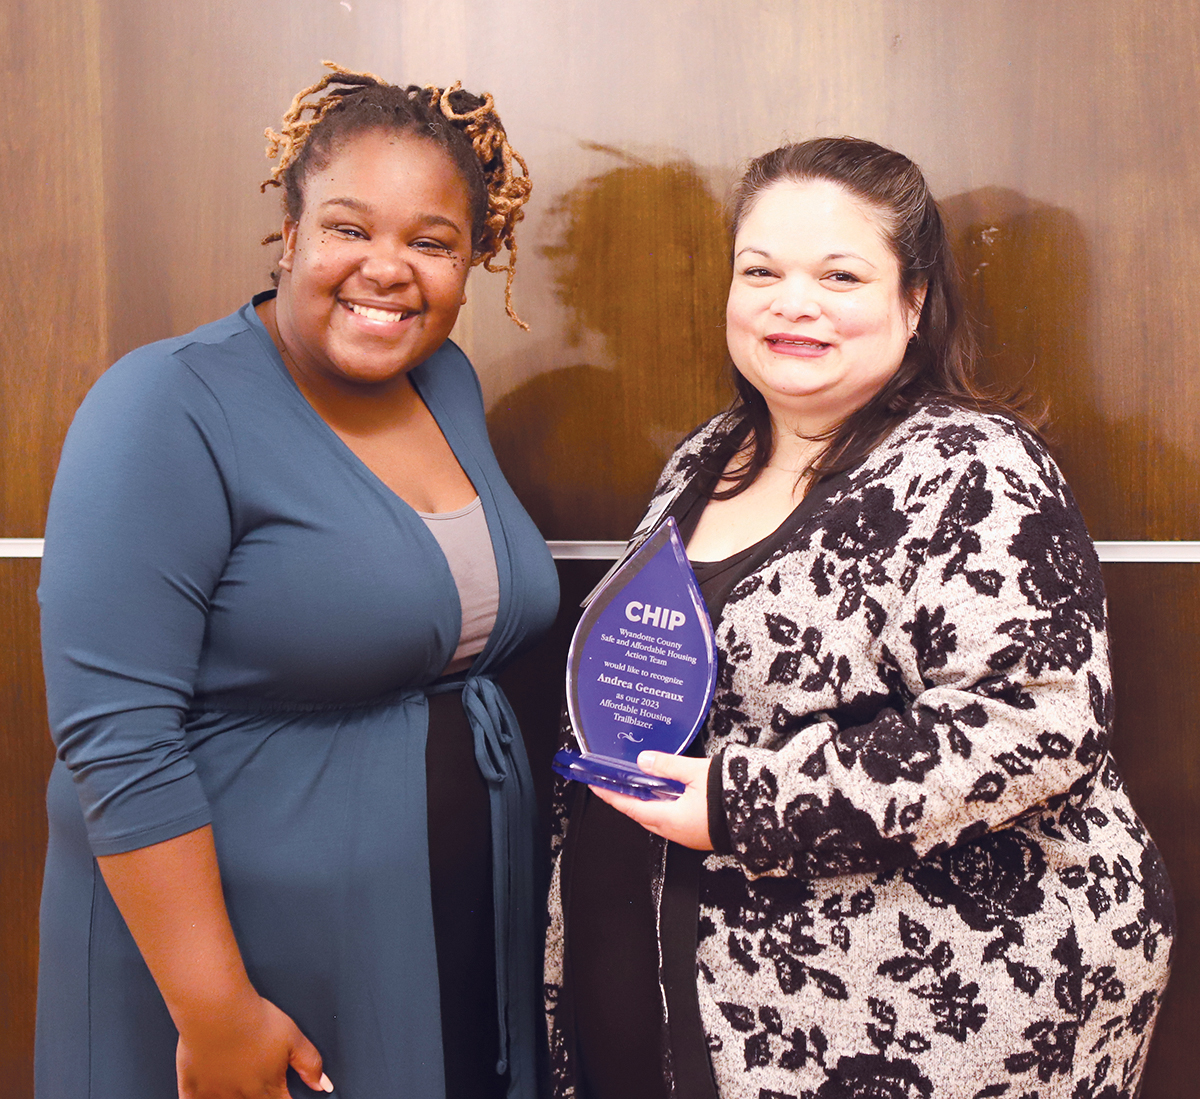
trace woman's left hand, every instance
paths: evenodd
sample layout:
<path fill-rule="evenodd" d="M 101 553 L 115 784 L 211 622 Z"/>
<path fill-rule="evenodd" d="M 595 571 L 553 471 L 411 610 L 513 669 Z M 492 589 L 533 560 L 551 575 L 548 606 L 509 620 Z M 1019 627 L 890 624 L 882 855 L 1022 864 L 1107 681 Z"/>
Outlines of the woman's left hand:
<path fill-rule="evenodd" d="M 683 781 L 687 790 L 676 800 L 644 801 L 596 786 L 589 787 L 596 796 L 653 833 L 690 848 L 707 851 L 712 850 L 708 822 L 707 787 L 710 759 L 674 755 L 667 753 L 647 751 L 638 754 L 637 765 L 648 774 Z"/>

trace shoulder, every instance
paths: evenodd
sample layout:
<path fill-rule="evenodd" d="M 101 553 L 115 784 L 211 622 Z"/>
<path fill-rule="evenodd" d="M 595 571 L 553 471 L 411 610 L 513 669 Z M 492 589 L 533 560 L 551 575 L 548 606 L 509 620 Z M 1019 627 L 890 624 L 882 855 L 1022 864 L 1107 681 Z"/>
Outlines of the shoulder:
<path fill-rule="evenodd" d="M 236 379 L 241 385 L 272 376 L 267 350 L 246 314 L 248 306 L 220 320 L 206 324 L 186 334 L 145 345 L 126 354 L 101 375 L 88 394 L 81 411 L 91 406 L 106 407 L 116 404 L 125 410 L 145 406 L 201 406 L 219 403 L 217 395 L 225 379 Z"/>
<path fill-rule="evenodd" d="M 896 509 L 911 516 L 923 512 L 928 516 L 969 508 L 974 513 L 1039 508 L 1044 500 L 1052 500 L 1058 508 L 1077 511 L 1073 496 L 1043 441 L 1016 420 L 1002 414 L 981 412 L 947 403 L 929 402 L 912 411 L 859 467 L 839 476 L 834 498 L 886 495 Z"/>
<path fill-rule="evenodd" d="M 1073 494 L 1043 442 L 1023 425 L 1006 416 L 932 402 L 916 411 L 882 444 L 868 462 L 887 489 L 894 510 L 910 521 L 912 557 L 923 558 L 936 567 L 927 575 L 941 586 L 960 573 L 975 591 L 1000 591 L 1002 574 L 1021 569 L 1025 588 L 1036 582 L 1048 592 L 1065 577 L 1072 578 L 1067 588 L 1090 591 L 1097 606 L 1102 592 L 1095 549 Z M 1090 616 L 1098 620 L 1103 611 L 1096 611 Z"/>
<path fill-rule="evenodd" d="M 982 412 L 948 403 L 933 401 L 920 406 L 909 415 L 880 446 L 868 464 L 875 467 L 883 465 L 912 470 L 947 471 L 981 465 L 991 470 L 1018 469 L 1047 481 L 1061 482 L 1062 478 L 1044 443 L 1028 429 L 1004 414 Z"/>
<path fill-rule="evenodd" d="M 932 401 L 912 411 L 860 466 L 831 478 L 824 498 L 816 506 L 810 526 L 823 532 L 818 539 L 807 535 L 792 546 L 832 555 L 821 567 L 835 567 L 834 557 L 857 576 L 866 560 L 880 561 L 894 556 L 900 588 L 907 593 L 920 581 L 936 587 L 942 600 L 954 597 L 943 588 L 956 575 L 974 592 L 1000 592 L 1002 578 L 1036 560 L 1066 576 L 1098 575 L 1095 551 L 1074 497 L 1042 441 L 1018 422 L 1002 414 L 986 413 Z M 796 569 L 809 567 L 797 558 Z"/>
<path fill-rule="evenodd" d="M 73 458 L 106 464 L 120 460 L 123 454 L 131 460 L 154 461 L 156 455 L 173 455 L 189 449 L 187 439 L 195 440 L 196 455 L 225 453 L 233 438 L 230 409 L 244 409 L 243 417 L 275 403 L 284 384 L 282 372 L 271 363 L 267 349 L 246 314 L 247 308 L 186 334 L 140 347 L 122 357 L 99 377 L 76 412 L 63 451 L 63 464 L 69 466 Z"/>

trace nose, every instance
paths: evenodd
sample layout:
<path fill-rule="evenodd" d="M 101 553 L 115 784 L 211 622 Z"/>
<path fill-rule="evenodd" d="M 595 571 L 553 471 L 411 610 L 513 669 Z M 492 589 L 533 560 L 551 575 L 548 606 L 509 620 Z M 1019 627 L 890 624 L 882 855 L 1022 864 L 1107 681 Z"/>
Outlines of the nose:
<path fill-rule="evenodd" d="M 415 273 L 413 262 L 407 248 L 396 243 L 376 238 L 371 244 L 359 267 L 362 276 L 381 288 L 388 288 L 409 283 L 413 280 Z"/>
<path fill-rule="evenodd" d="M 811 279 L 798 277 L 783 278 L 776 286 L 776 292 L 772 305 L 772 313 L 787 321 L 795 321 L 814 318 L 822 312 L 817 292 L 817 287 Z"/>

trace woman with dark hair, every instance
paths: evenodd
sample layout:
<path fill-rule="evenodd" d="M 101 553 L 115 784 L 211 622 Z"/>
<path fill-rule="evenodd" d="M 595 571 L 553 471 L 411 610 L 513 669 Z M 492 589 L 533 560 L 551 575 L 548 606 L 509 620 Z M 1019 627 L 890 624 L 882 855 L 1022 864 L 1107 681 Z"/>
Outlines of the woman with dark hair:
<path fill-rule="evenodd" d="M 284 202 L 278 284 L 229 317 L 125 356 L 96 383 L 71 426 L 51 501 L 40 591 L 49 710 L 59 756 L 49 786 L 50 840 L 42 909 L 36 1079 L 38 1099 L 227 1099 L 334 1092 L 348 1098 L 534 1096 L 538 972 L 532 786 L 519 730 L 493 676 L 554 619 L 557 577 L 545 545 L 502 477 L 487 441 L 479 380 L 450 337 L 472 267 L 508 250 L 530 185 L 489 98 L 453 89 L 401 87 L 334 67 L 295 99 L 280 134 L 267 131 Z"/>
<path fill-rule="evenodd" d="M 718 691 L 692 757 L 642 753 L 644 770 L 687 783 L 676 802 L 642 802 L 597 788 L 565 789 L 546 958 L 556 1094 L 591 1099 L 719 1096 L 723 1099 L 979 1099 L 1003 1096 L 1109 1099 L 1134 1096 L 1168 970 L 1175 922 L 1171 892 L 1158 852 L 1134 813 L 1108 751 L 1113 710 L 1100 565 L 1071 494 L 1029 419 L 1014 405 L 979 391 L 942 220 L 918 168 L 904 156 L 869 142 L 838 137 L 782 147 L 754 161 L 735 192 L 727 338 L 738 395 L 733 407 L 687 437 L 667 465 L 650 505 L 677 518 L 717 632 Z"/>

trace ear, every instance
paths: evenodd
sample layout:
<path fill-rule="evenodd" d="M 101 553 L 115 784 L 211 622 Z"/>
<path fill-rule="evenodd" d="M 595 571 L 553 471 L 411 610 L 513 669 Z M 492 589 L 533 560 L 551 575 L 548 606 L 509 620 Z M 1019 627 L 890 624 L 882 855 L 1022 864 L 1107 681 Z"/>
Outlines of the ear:
<path fill-rule="evenodd" d="M 912 307 L 909 313 L 909 326 L 911 335 L 915 335 L 920 318 L 927 292 L 928 284 L 924 284 L 915 293 Z"/>
<path fill-rule="evenodd" d="M 298 227 L 298 223 L 289 218 L 285 218 L 282 229 L 283 252 L 278 262 L 278 266 L 283 270 L 290 272 L 293 265 Z"/>

